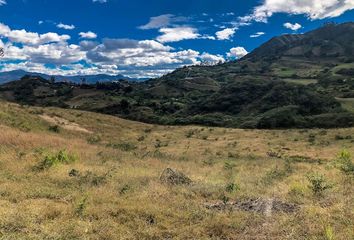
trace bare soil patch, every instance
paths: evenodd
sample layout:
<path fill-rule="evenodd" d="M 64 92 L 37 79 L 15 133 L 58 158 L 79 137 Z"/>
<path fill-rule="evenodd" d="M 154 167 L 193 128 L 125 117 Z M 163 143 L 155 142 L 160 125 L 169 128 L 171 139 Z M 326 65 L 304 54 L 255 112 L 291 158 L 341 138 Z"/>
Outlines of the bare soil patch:
<path fill-rule="evenodd" d="M 63 118 L 62 118 L 55 116 L 51 116 L 44 114 L 39 116 L 41 117 L 41 118 L 49 123 L 57 125 L 65 129 L 73 131 L 77 131 L 87 133 L 92 133 L 94 132 L 90 131 L 76 123 L 71 122 Z"/>

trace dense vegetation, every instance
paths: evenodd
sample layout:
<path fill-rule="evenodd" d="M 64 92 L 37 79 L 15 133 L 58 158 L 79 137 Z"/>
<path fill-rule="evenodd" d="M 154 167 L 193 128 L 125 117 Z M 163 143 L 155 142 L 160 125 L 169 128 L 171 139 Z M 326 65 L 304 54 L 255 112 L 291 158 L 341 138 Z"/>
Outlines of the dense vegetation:
<path fill-rule="evenodd" d="M 126 118 L 150 123 L 169 124 L 198 124 L 216 126 L 251 128 L 279 128 L 348 127 L 354 125 L 354 116 L 348 100 L 354 97 L 354 78 L 353 74 L 354 64 L 354 23 L 347 23 L 339 25 L 328 24 L 317 30 L 301 35 L 285 35 L 272 39 L 239 61 L 210 66 L 196 66 L 180 68 L 168 75 L 141 83 L 135 83 L 124 81 L 80 85 L 48 81 L 40 77 L 25 76 L 21 81 L 11 82 L 0 87 L 0 94 L 3 98 L 25 104 L 74 108 L 110 114 Z"/>

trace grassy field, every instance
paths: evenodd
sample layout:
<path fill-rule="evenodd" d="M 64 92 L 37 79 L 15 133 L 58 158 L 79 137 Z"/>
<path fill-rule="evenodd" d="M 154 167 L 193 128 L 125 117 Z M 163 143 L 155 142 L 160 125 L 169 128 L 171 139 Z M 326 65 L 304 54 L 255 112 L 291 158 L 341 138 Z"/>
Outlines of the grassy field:
<path fill-rule="evenodd" d="M 93 113 L 53 108 L 24 107 L 0 101 L 0 239 L 278 239 L 349 240 L 354 239 L 354 205 L 353 172 L 343 167 L 343 158 L 349 159 L 348 153 L 354 153 L 354 129 L 316 130 L 242 130 L 193 126 L 179 127 L 149 125 Z M 236 209 L 209 209 L 210 204 L 226 205 L 235 201 L 246 201 L 250 199 L 271 199 L 298 206 L 295 212 L 270 211 L 258 212 Z M 181 171 L 194 182 L 190 185 L 169 185 L 160 181 L 160 175 L 168 166 Z"/>

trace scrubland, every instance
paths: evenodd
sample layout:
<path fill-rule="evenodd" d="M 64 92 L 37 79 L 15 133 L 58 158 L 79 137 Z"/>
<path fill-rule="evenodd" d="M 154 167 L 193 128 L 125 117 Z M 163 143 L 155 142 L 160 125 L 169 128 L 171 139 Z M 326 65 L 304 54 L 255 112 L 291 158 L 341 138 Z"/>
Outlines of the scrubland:
<path fill-rule="evenodd" d="M 303 130 L 246 130 L 192 126 L 165 126 L 151 125 L 124 120 L 111 116 L 73 110 L 21 106 L 0 101 L 0 239 L 278 239 L 349 240 L 354 239 L 354 192 L 353 163 L 350 154 L 354 154 L 354 128 L 327 130 L 323 129 Z M 274 199 L 297 206 L 295 212 L 272 211 L 270 215 L 261 212 L 227 208 L 216 209 L 208 208 L 211 204 L 226 205 L 235 201 L 246 201 L 250 199 Z M 193 181 L 191 185 L 170 185 L 160 181 L 160 174 L 168 167 L 181 171 Z"/>

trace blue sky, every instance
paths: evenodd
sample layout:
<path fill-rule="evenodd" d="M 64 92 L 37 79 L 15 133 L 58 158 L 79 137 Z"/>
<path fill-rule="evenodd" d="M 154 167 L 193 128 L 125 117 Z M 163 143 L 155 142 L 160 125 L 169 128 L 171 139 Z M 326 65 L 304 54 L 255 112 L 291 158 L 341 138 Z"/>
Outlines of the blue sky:
<path fill-rule="evenodd" d="M 177 1 L 165 0 L 70 0 L 0 0 L 0 47 L 5 48 L 5 55 L 0 61 L 0 71 L 20 69 L 51 74 L 73 75 L 102 73 L 111 74 L 121 74 L 133 77 L 151 77 L 160 76 L 180 66 L 205 63 L 210 64 L 240 58 L 274 36 L 289 33 L 303 33 L 321 26 L 324 22 L 333 21 L 338 23 L 350 21 L 354 21 L 354 0 L 348 0 L 260 0 L 181 0 Z"/>

